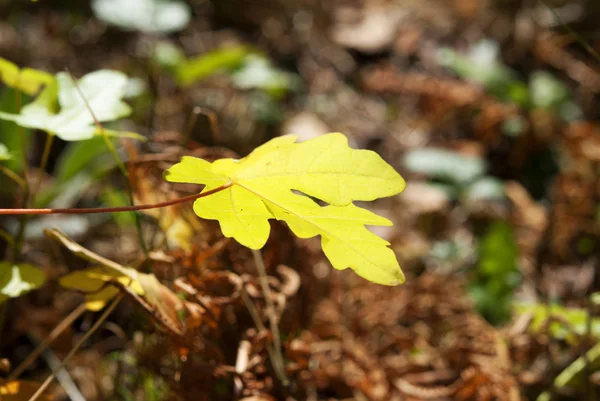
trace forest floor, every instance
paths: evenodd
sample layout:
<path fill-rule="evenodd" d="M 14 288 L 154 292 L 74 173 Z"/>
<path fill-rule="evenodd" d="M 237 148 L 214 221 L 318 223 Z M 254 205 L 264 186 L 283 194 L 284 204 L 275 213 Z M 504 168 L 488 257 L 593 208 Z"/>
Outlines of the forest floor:
<path fill-rule="evenodd" d="M 592 1 L 448 0 L 396 1 L 197 0 L 188 2 L 192 17 L 178 32 L 150 33 L 121 29 L 97 18 L 88 4 L 74 1 L 1 2 L 0 56 L 18 64 L 54 73 L 67 70 L 76 78 L 105 67 L 133 76 L 126 129 L 146 136 L 148 142 L 114 141 L 126 165 L 135 203 L 154 203 L 193 193 L 198 187 L 166 183 L 162 172 L 187 155 L 209 159 L 244 156 L 268 139 L 291 132 L 306 140 L 330 132 L 344 132 L 353 147 L 377 151 L 409 183 L 402 194 L 374 202 L 371 209 L 391 220 L 395 226 L 378 228 L 376 233 L 389 241 L 407 278 L 403 286 L 389 287 L 370 283 L 348 270 L 334 271 L 323 254 L 318 239 L 296 239 L 284 223 L 273 222 L 271 236 L 260 257 L 231 239 L 224 238 L 216 222 L 198 219 L 188 203 L 141 214 L 141 228 L 130 214 L 66 215 L 30 218 L 18 260 L 43 268 L 47 283 L 40 289 L 0 305 L 0 376 L 9 376 L 43 340 L 53 336 L 52 345 L 21 372 L 22 394 L 0 399 L 25 400 L 93 326 L 103 312 L 82 310 L 83 294 L 59 286 L 59 277 L 95 264 L 78 257 L 42 231 L 53 226 L 99 256 L 155 275 L 163 285 L 157 308 L 128 292 L 98 330 L 87 338 L 47 390 L 57 400 L 243 400 L 247 401 L 278 400 L 596 400 L 600 384 L 600 320 L 595 316 L 600 290 L 600 101 L 600 3 Z M 61 208 L 126 205 L 128 185 L 99 139 L 78 143 L 54 140 L 44 171 L 38 169 L 45 144 L 41 132 L 28 132 L 28 179 L 41 182 L 36 198 L 41 205 Z M 16 153 L 24 134 L 15 124 L 1 121 L 0 142 Z M 181 327 L 175 306 L 185 301 L 200 307 L 198 327 Z M 0 207 L 21 207 L 24 195 L 3 176 Z M 19 107 L 13 91 L 0 86 L 0 111 Z M 257 262 L 265 265 L 271 295 L 263 293 Z M 50 333 L 71 313 L 79 313 L 58 336 Z M 10 234 L 21 220 L 6 216 L 0 225 Z M 4 237 L 0 250 L 9 261 L 13 249 Z M 275 340 L 271 320 L 275 320 L 280 336 Z M 17 161 L 7 167 L 22 172 Z"/>

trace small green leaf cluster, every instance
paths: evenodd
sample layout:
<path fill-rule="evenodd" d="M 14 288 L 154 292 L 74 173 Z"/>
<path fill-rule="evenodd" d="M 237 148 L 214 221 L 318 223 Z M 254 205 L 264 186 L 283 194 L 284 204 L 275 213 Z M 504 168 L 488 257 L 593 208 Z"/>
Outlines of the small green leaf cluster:
<path fill-rule="evenodd" d="M 127 76 L 121 72 L 109 70 L 100 70 L 89 74 L 75 82 L 69 74 L 62 72 L 53 77 L 41 72 L 25 74 L 29 70 L 25 69 L 16 78 L 10 67 L 5 65 L 4 69 L 0 70 L 3 82 L 10 86 L 27 89 L 44 87 L 35 100 L 22 108 L 19 114 L 0 112 L 0 119 L 12 121 L 23 127 L 42 130 L 66 141 L 77 141 L 87 139 L 102 133 L 113 136 L 126 136 L 140 138 L 137 134 L 108 130 L 99 127 L 97 123 L 117 120 L 130 114 L 131 110 L 123 100 L 127 83 Z"/>

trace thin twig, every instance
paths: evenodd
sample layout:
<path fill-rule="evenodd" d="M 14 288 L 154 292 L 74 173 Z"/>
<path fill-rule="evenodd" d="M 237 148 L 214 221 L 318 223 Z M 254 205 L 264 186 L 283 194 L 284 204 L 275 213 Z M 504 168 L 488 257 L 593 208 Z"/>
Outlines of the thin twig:
<path fill-rule="evenodd" d="M 243 287 L 241 293 L 241 297 L 247 308 L 254 323 L 256 327 L 259 331 L 265 331 L 266 329 L 260 317 L 257 309 L 254 303 L 247 293 Z"/>
<path fill-rule="evenodd" d="M 93 214 L 104 213 L 127 212 L 160 208 L 187 202 L 211 195 L 222 190 L 229 188 L 233 183 L 228 183 L 211 190 L 197 194 L 187 196 L 168 201 L 151 204 L 118 207 L 94 208 L 60 208 L 52 209 L 48 208 L 30 209 L 0 209 L 0 215 L 37 215 L 60 214 Z"/>
<path fill-rule="evenodd" d="M 82 303 L 57 325 L 47 337 L 37 345 L 35 349 L 14 369 L 8 377 L 8 381 L 16 380 L 32 362 L 36 360 L 43 351 L 67 328 L 86 310 L 85 304 Z"/>
<path fill-rule="evenodd" d="M 260 331 L 266 331 L 266 328 L 263 323 L 260 317 L 257 309 L 254 303 L 243 286 L 240 292 L 241 298 L 245 304 L 256 327 Z M 275 354 L 276 352 L 272 344 L 267 343 L 266 346 L 268 355 L 274 366 L 275 366 L 276 355 Z"/>
<path fill-rule="evenodd" d="M 78 350 L 87 340 L 101 325 L 108 317 L 118 304 L 123 298 L 125 294 L 119 293 L 109 306 L 105 310 L 98 320 L 94 324 L 82 337 L 75 345 L 65 357 L 57 369 L 54 370 L 42 384 L 29 400 L 30 401 L 35 401 L 46 389 L 55 377 L 57 370 L 65 366 Z"/>
<path fill-rule="evenodd" d="M 41 355 L 51 369 L 57 372 L 56 375 L 56 379 L 64 390 L 70 401 L 87 401 L 77 386 L 69 373 L 65 368 L 60 366 L 61 361 L 51 349 L 45 349 Z M 29 334 L 29 337 L 32 342 L 36 342 L 35 336 Z"/>
<path fill-rule="evenodd" d="M 39 190 L 44 173 L 45 169 L 46 169 L 50 154 L 54 138 L 54 134 L 49 132 L 48 131 L 46 138 L 39 168 L 39 174 L 34 187 L 33 188 L 32 195 L 35 196 Z"/>
<path fill-rule="evenodd" d="M 278 323 L 278 319 L 275 313 L 275 308 L 272 299 L 272 294 L 269 285 L 263 258 L 259 250 L 252 250 L 254 259 L 259 275 L 259 281 L 265 298 L 267 309 L 267 313 L 273 338 L 273 342 L 276 358 L 272 361 L 277 375 L 283 384 L 285 385 L 289 382 L 284 371 L 284 363 L 281 348 L 281 338 Z"/>
<path fill-rule="evenodd" d="M 8 243 L 11 247 L 14 246 L 14 237 L 4 229 L 0 228 L 0 238 L 1 238 Z"/>
<path fill-rule="evenodd" d="M 29 207 L 31 202 L 30 195 L 31 195 L 29 181 L 29 169 L 27 157 L 27 143 L 24 129 L 21 125 L 17 124 L 17 133 L 20 137 L 21 153 L 23 168 L 23 179 L 24 183 L 23 190 L 23 196 L 22 207 Z M 13 262 L 17 262 L 21 249 L 22 244 L 19 240 L 20 236 L 24 234 L 26 226 L 28 222 L 28 216 L 22 216 L 19 222 L 19 231 L 12 243 L 12 253 L 11 257 Z M 16 91 L 15 98 L 18 112 L 20 112 L 22 105 L 22 96 L 20 91 Z"/>

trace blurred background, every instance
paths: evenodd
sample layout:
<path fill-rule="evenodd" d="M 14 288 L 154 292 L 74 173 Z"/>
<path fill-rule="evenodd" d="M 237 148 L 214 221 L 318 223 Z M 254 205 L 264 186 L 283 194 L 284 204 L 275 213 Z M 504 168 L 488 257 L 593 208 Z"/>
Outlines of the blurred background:
<path fill-rule="evenodd" d="M 56 73 L 67 69 L 76 77 L 107 67 L 129 75 L 127 99 L 134 113 L 117 127 L 140 133 L 151 140 L 143 144 L 115 142 L 137 183 L 133 185 L 138 203 L 150 203 L 174 195 L 173 187 L 162 182 L 161 173 L 186 153 L 209 158 L 244 155 L 271 138 L 292 132 L 307 140 L 329 132 L 344 132 L 353 147 L 374 150 L 401 173 L 409 185 L 403 193 L 368 206 L 395 224 L 376 231 L 390 242 L 408 279 L 401 287 L 384 287 L 369 283 L 349 271 L 333 271 L 321 254 L 319 242 L 293 239 L 284 225 L 276 225 L 263 257 L 284 301 L 280 326 L 288 384 L 284 384 L 268 359 L 269 330 L 255 326 L 246 305 L 216 273 L 233 272 L 258 289 L 251 253 L 232 242 L 224 242 L 218 227 L 190 216 L 190 205 L 144 216 L 144 229 L 165 236 L 170 246 L 150 269 L 169 289 L 182 276 L 205 295 L 227 299 L 219 307 L 220 319 L 199 335 L 208 346 L 191 352 L 172 339 L 133 300 L 126 300 L 66 367 L 66 378 L 50 386 L 56 400 L 441 400 L 597 400 L 600 381 L 600 319 L 595 316 L 600 302 L 598 267 L 600 252 L 600 2 L 596 0 L 219 0 L 164 1 L 160 0 L 32 1 L 0 0 L 0 56 L 17 64 Z M 131 215 L 76 216 L 32 219 L 26 232 L 25 259 L 44 268 L 49 279 L 43 288 L 6 305 L 0 329 L 0 357 L 8 373 L 82 300 L 81 295 L 59 288 L 55 279 L 83 265 L 41 235 L 44 227 L 55 226 L 107 258 L 129 264 L 141 255 Z M 76 143 L 54 141 L 46 171 L 32 171 L 42 178 L 38 207 L 109 206 L 126 204 L 126 190 L 109 154 L 97 139 Z M 88 328 L 98 314 L 86 311 L 21 377 L 40 382 Z M 8 153 L 19 154 L 25 137 L 27 161 L 39 166 L 44 136 L 0 120 L 0 142 Z M 15 207 L 19 189 L 2 177 L 0 193 L 1 207 Z M 0 87 L 0 110 L 15 112 L 22 101 L 11 88 Z M 2 162 L 13 171 L 23 171 L 23 157 Z M 261 315 L 266 308 L 258 290 L 249 291 Z M 242 349 L 249 361 L 242 373 L 234 369 Z M 17 222 L 7 217 L 2 224 L 9 231 Z"/>

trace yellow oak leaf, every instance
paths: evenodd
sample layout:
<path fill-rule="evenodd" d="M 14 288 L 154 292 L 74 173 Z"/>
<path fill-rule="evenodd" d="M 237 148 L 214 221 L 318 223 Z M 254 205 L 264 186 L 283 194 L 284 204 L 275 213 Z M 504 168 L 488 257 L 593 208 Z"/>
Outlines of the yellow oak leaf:
<path fill-rule="evenodd" d="M 199 158 L 186 157 L 165 172 L 165 179 L 172 182 L 205 184 L 204 192 L 223 186 L 223 190 L 195 201 L 194 210 L 199 217 L 218 220 L 224 235 L 252 249 L 261 249 L 268 239 L 270 231 L 269 219 L 284 220 L 295 234 L 303 239 L 320 235 L 324 253 L 336 269 L 352 268 L 356 273 L 373 282 L 396 286 L 404 281 L 404 275 L 388 242 L 367 230 L 365 225 L 386 226 L 393 224 L 388 220 L 354 205 L 352 201 L 368 201 L 397 194 L 404 189 L 405 183 L 401 176 L 374 151 L 350 149 L 345 135 L 334 133 L 296 144 L 296 136 L 290 135 L 277 138 L 266 143 L 241 160 L 221 159 L 211 163 Z M 310 197 L 319 199 L 329 205 L 322 207 Z"/>

